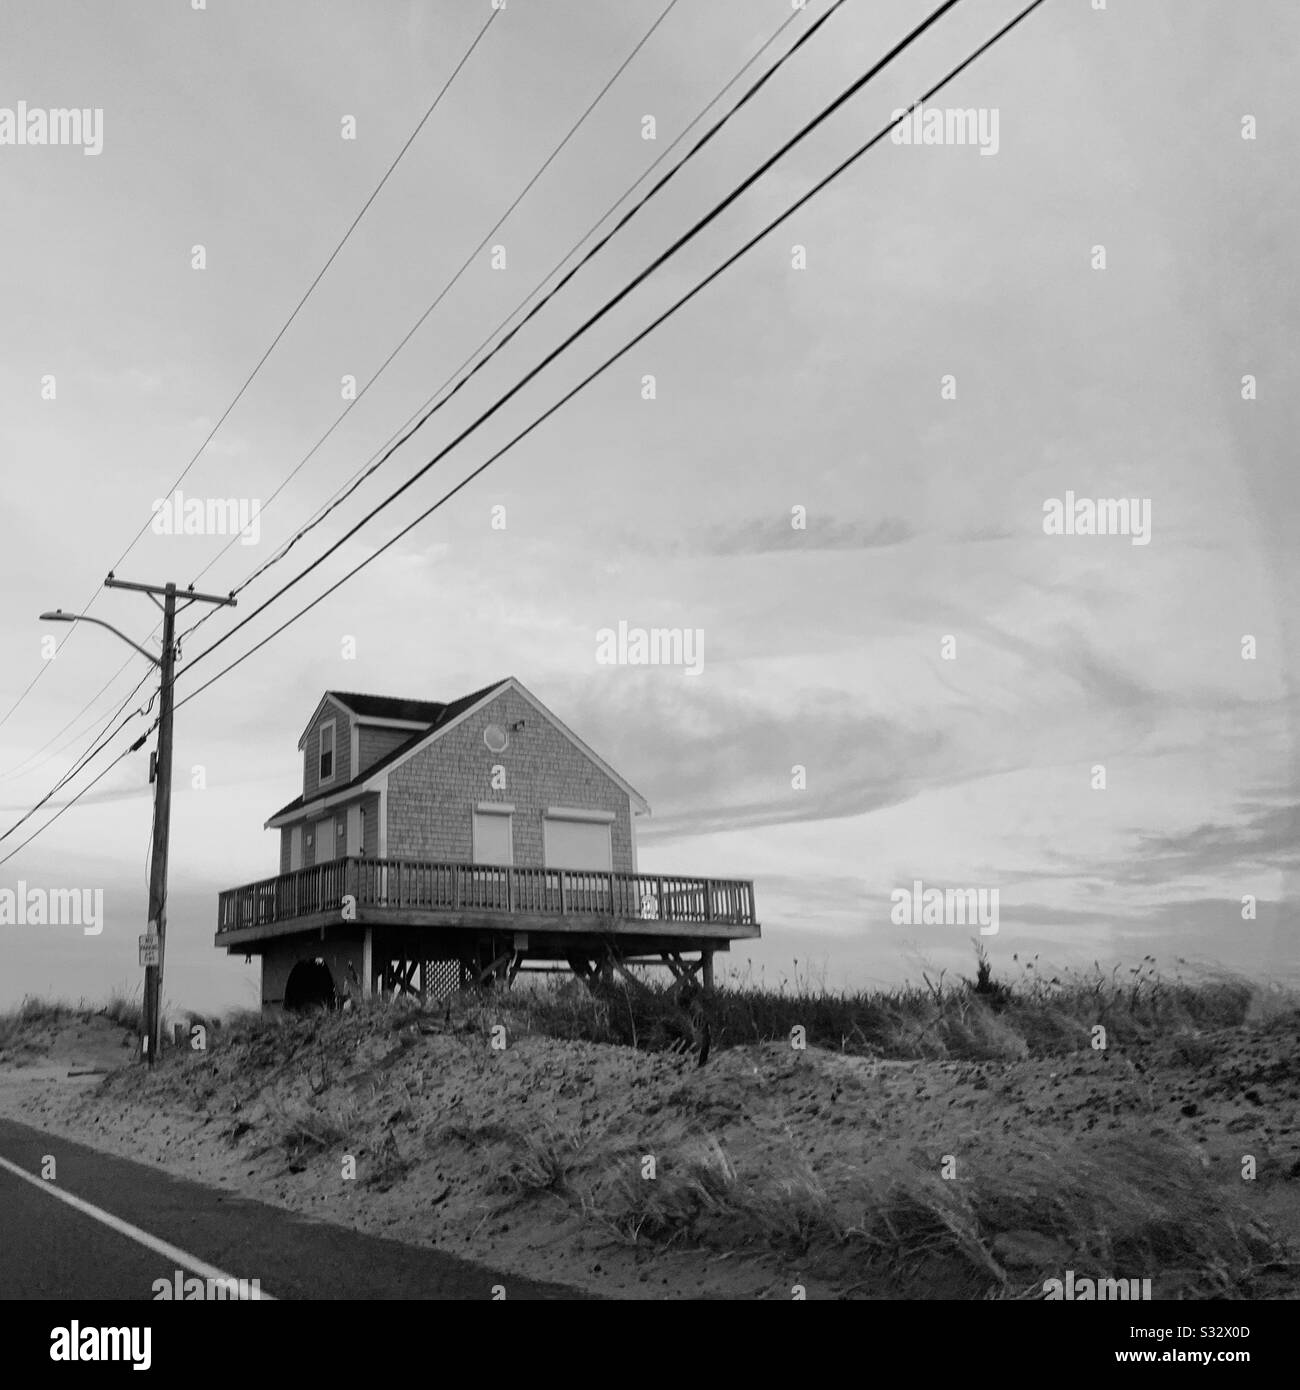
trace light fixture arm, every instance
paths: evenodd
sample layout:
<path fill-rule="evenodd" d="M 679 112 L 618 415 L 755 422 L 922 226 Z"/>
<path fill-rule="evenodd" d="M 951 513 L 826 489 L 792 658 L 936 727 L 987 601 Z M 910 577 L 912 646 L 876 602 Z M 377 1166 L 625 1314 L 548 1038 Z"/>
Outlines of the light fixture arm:
<path fill-rule="evenodd" d="M 103 627 L 113 633 L 147 659 L 157 668 L 161 668 L 162 664 L 161 658 L 154 655 L 149 651 L 135 642 L 115 627 L 100 619 L 83 615 L 64 613 L 62 609 L 51 612 L 40 614 L 41 621 L 86 622 Z"/>

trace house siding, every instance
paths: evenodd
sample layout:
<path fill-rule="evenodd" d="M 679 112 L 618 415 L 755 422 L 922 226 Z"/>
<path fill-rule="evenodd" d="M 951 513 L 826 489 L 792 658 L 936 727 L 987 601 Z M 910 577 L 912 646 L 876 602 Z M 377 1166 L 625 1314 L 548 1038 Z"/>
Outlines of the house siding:
<path fill-rule="evenodd" d="M 321 725 L 335 721 L 335 775 L 323 788 L 325 794 L 346 784 L 351 778 L 351 721 L 345 710 L 328 702 L 309 729 L 303 747 L 304 762 L 303 795 L 305 801 L 310 801 L 322 790 L 319 781 L 319 732 Z"/>
<path fill-rule="evenodd" d="M 472 812 L 478 802 L 502 801 L 515 805 L 512 821 L 514 864 L 525 868 L 544 864 L 543 817 L 548 805 L 612 812 L 612 865 L 617 872 L 633 871 L 632 815 L 629 795 L 590 760 L 547 718 L 514 691 L 507 691 L 388 774 L 387 853 L 390 857 L 462 862 L 472 860 Z M 519 720 L 527 721 L 524 730 L 510 734 L 509 748 L 497 755 L 483 743 L 483 729 L 492 722 L 506 727 Z M 499 763 L 506 771 L 505 789 L 492 789 L 492 768 Z"/>
<path fill-rule="evenodd" d="M 393 729 L 369 726 L 361 724 L 358 737 L 358 751 L 359 767 L 354 775 L 358 775 L 376 763 L 383 757 L 413 737 L 416 731 L 408 729 Z"/>
<path fill-rule="evenodd" d="M 364 810 L 362 855 L 366 857 L 378 857 L 379 793 L 369 793 L 358 798 L 331 808 L 327 812 L 301 819 L 280 828 L 280 874 L 291 872 L 291 842 L 294 825 L 301 827 L 304 838 L 303 853 L 303 867 L 313 866 L 316 862 L 315 828 L 323 820 L 343 820 L 345 826 L 348 806 L 360 803 Z M 310 832 L 313 836 L 312 846 L 306 845 L 306 836 Z"/>
<path fill-rule="evenodd" d="M 332 807 L 327 811 L 299 822 L 304 828 L 304 846 L 303 859 L 304 867 L 317 864 L 316 852 L 318 847 L 317 828 L 322 821 L 345 825 L 344 834 L 340 836 L 336 827 L 333 833 L 339 846 L 338 853 L 331 858 L 342 858 L 346 848 L 346 824 L 349 807 L 360 804 L 365 812 L 363 825 L 362 856 L 375 858 L 378 854 L 379 798 L 378 793 L 370 793 Z M 281 872 L 288 872 L 290 827 L 282 827 Z M 305 844 L 306 833 L 312 833 L 313 841 L 311 847 Z"/>

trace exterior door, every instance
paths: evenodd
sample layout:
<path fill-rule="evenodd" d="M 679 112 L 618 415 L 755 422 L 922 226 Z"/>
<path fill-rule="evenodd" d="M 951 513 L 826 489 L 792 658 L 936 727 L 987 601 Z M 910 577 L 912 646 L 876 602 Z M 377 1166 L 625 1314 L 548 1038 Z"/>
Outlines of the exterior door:
<path fill-rule="evenodd" d="M 303 867 L 303 828 L 301 824 L 292 827 L 290 839 L 290 871 L 297 871 Z"/>
<path fill-rule="evenodd" d="M 332 860 L 336 857 L 336 833 L 334 820 L 332 818 L 317 823 L 315 827 L 315 846 L 314 863 L 319 864 Z"/>
<path fill-rule="evenodd" d="M 359 857 L 362 852 L 363 839 L 362 830 L 362 807 L 358 804 L 347 807 L 346 854 L 350 857 Z"/>

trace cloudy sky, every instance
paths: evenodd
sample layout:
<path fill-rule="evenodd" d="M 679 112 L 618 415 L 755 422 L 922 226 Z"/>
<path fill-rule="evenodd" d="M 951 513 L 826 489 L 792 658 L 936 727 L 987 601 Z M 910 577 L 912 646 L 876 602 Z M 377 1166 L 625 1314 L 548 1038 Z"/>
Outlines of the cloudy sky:
<path fill-rule="evenodd" d="M 254 970 L 212 949 L 217 890 L 275 872 L 279 851 L 262 821 L 300 788 L 299 732 L 326 687 L 446 700 L 513 673 L 621 771 L 654 808 L 639 825 L 642 868 L 755 878 L 765 940 L 732 958 L 773 980 L 799 971 L 848 987 L 969 967 L 970 929 L 892 924 L 890 892 L 913 884 L 999 890 L 995 964 L 1216 964 L 1261 978 L 1297 978 L 1296 370 L 1295 6 L 1206 0 L 1050 0 L 932 103 L 996 113 L 997 146 L 881 144 L 403 541 L 177 714 L 167 997 L 201 1008 L 256 999 Z M 139 658 L 84 709 L 129 654 L 111 635 L 84 624 L 45 662 L 43 609 L 82 607 L 209 434 L 486 20 L 488 0 L 153 3 L 11 0 L 0 107 L 102 109 L 102 149 L 0 144 L 0 454 L 6 543 L 0 550 L 0 799 L 5 829 L 52 786 L 146 672 Z M 233 589 L 351 477 L 572 250 L 791 14 L 789 0 L 509 0 L 244 395 L 192 466 L 181 492 L 262 502 L 258 545 L 145 531 L 118 568 L 120 577 Z M 1013 15 L 1006 0 L 966 0 L 428 475 L 210 658 L 201 653 L 433 455 L 929 12 L 919 0 L 851 0 L 513 342 L 322 525 L 183 645 L 178 698 L 249 648 L 464 477 Z M 137 986 L 151 808 L 144 751 L 128 758 L 0 872 L 0 886 L 103 887 L 106 930 L 1 926 L 0 1004 L 32 991 L 94 998 Z M 595 633 L 619 623 L 701 630 L 704 670 L 599 665 Z M 1150 502 L 1150 539 L 1044 533 L 1044 502 L 1067 495 Z M 272 503 L 266 501 L 345 409 L 343 378 L 368 381 L 469 257 L 471 263 L 407 344 Z M 145 641 L 157 614 L 142 595 L 100 591 L 91 612 Z M 491 229 L 660 16 L 644 46 L 499 230 Z M 829 7 L 810 0 L 709 119 Z M 0 846 L 8 852 L 65 800 L 66 791 Z"/>

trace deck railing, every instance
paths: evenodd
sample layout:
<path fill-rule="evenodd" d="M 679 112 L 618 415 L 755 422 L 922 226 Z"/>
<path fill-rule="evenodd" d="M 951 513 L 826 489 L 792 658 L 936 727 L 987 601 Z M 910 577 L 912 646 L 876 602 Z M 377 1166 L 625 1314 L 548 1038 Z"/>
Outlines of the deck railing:
<path fill-rule="evenodd" d="M 219 893 L 218 933 L 269 924 L 342 909 L 345 897 L 352 896 L 359 911 L 439 911 L 478 910 L 506 914 L 609 917 L 622 921 L 756 925 L 752 881 L 684 878 L 678 876 L 346 857 Z"/>

